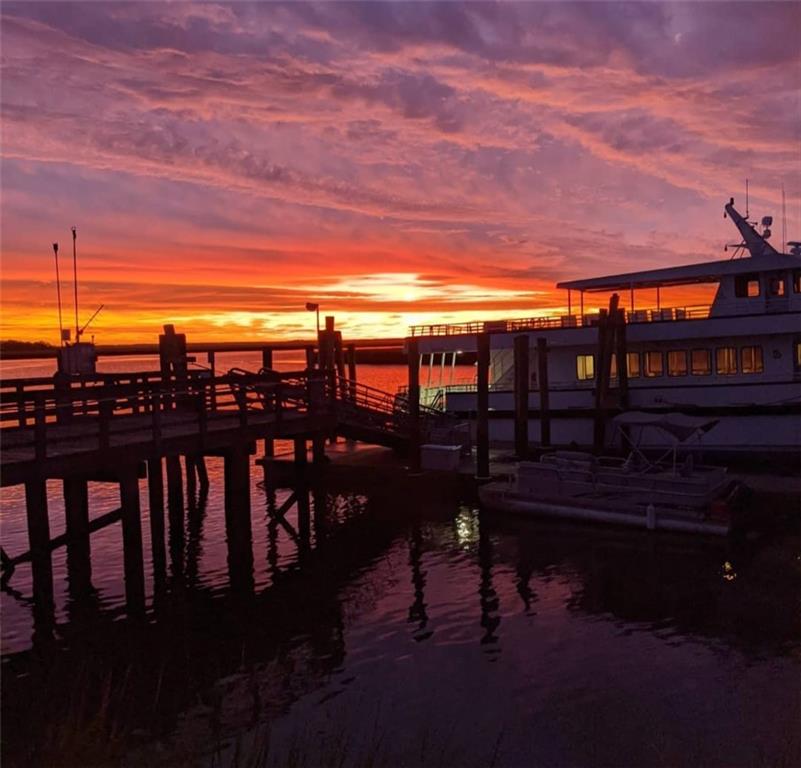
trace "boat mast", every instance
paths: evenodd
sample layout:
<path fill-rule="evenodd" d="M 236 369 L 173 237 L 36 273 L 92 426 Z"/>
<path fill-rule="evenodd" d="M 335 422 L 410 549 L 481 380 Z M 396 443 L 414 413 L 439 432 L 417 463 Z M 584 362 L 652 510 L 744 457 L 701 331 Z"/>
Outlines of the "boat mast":
<path fill-rule="evenodd" d="M 75 319 L 76 337 L 75 341 L 77 344 L 80 340 L 80 329 L 78 317 L 78 293 L 77 270 L 76 239 L 77 238 L 76 227 L 73 225 L 71 229 L 73 242 L 73 256 L 74 278 L 74 301 Z"/>
<path fill-rule="evenodd" d="M 731 218 L 743 237 L 744 245 L 749 251 L 752 257 L 772 255 L 779 255 L 778 251 L 761 235 L 757 232 L 753 225 L 734 208 L 734 198 L 730 198 L 730 202 L 725 205 L 726 214 Z"/>

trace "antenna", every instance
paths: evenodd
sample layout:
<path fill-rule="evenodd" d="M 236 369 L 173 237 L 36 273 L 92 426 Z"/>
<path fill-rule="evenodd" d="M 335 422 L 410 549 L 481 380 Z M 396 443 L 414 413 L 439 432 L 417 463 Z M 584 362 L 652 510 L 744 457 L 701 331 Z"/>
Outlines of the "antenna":
<path fill-rule="evenodd" d="M 59 340 L 60 346 L 63 346 L 64 339 L 62 315 L 62 305 L 60 285 L 60 280 L 58 260 L 58 242 L 54 242 L 52 246 L 54 252 L 56 272 L 57 284 L 58 310 L 59 324 L 60 336 Z"/>
<path fill-rule="evenodd" d="M 74 299 L 75 317 L 76 339 L 77 344 L 80 340 L 80 329 L 78 317 L 78 293 L 77 270 L 77 264 L 76 241 L 77 236 L 76 227 L 72 225 L 71 229 L 73 242 L 73 255 L 74 277 Z"/>
<path fill-rule="evenodd" d="M 749 181 L 747 177 L 745 181 L 746 183 L 746 208 L 745 217 L 747 221 L 749 218 Z M 74 227 L 73 229 L 73 236 L 74 234 Z"/>
<path fill-rule="evenodd" d="M 786 207 L 785 190 L 783 182 L 782 184 L 782 252 L 784 252 L 784 246 L 785 248 L 787 243 L 786 238 Z"/>

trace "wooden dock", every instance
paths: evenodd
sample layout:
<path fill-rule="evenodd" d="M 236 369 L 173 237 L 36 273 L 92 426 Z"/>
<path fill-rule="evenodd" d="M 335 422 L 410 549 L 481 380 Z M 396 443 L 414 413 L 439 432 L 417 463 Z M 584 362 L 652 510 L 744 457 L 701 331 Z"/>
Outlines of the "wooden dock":
<path fill-rule="evenodd" d="M 52 549 L 66 543 L 70 584 L 91 583 L 90 533 L 121 521 L 127 610 L 142 613 L 145 603 L 139 480 L 147 476 L 154 569 L 157 582 L 165 567 L 165 474 L 169 516 L 183 516 L 184 480 L 190 496 L 197 484 L 208 484 L 204 456 L 221 456 L 224 460 L 225 514 L 231 585 L 252 579 L 250 484 L 251 457 L 263 440 L 265 458 L 273 455 L 274 440 L 292 440 L 296 466 L 306 465 L 308 445 L 312 445 L 312 461 L 323 462 L 325 441 L 336 435 L 410 452 L 413 467 L 420 442 L 431 430 L 447 428 L 448 416 L 419 406 L 419 398 L 394 396 L 342 376 L 335 369 L 308 369 L 282 373 L 267 368 L 255 373 L 235 369 L 218 376 L 211 371 L 147 372 L 16 380 L 0 383 L 0 485 L 24 484 L 30 551 L 15 557 L 2 553 L 6 574 L 19 562 L 31 560 L 35 605 L 49 612 L 53 601 Z M 119 484 L 120 508 L 90 520 L 87 483 L 94 480 Z M 51 539 L 46 482 L 52 478 L 63 482 L 67 534 Z"/>

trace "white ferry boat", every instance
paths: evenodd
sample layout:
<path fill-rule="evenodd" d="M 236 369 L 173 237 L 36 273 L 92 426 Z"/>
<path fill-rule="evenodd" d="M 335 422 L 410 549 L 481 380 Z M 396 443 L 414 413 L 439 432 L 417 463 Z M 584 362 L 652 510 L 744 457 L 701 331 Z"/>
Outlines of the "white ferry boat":
<path fill-rule="evenodd" d="M 459 353 L 476 352 L 478 334 L 488 334 L 490 341 L 489 425 L 491 442 L 499 447 L 514 443 L 514 338 L 527 335 L 531 377 L 528 396 L 530 441 L 539 441 L 540 392 L 536 379 L 538 338 L 547 344 L 548 395 L 552 446 L 592 446 L 599 364 L 599 313 L 584 313 L 585 294 L 618 293 L 625 304 L 625 362 L 612 357 L 606 408 L 654 413 L 672 412 L 718 420 L 696 446 L 710 455 L 755 452 L 798 456 L 801 445 L 801 243 L 788 243 L 790 253 L 779 252 L 769 243 L 771 218 L 763 217 L 761 230 L 736 211 L 733 198 L 725 206 L 726 215 L 735 223 L 743 239 L 729 259 L 558 283 L 557 287 L 567 291 L 567 312 L 559 316 L 412 327 L 409 335 L 417 342 L 421 368 L 421 403 L 437 405 L 466 418 L 476 415 L 476 383 L 451 383 Z M 708 306 L 663 306 L 661 289 L 716 284 L 714 299 Z M 665 445 L 660 431 L 643 428 L 641 445 Z M 626 402 L 615 402 L 621 364 L 625 366 Z M 608 446 L 614 437 L 610 424 L 605 435 Z M 652 304 L 643 304 L 643 291 Z"/>

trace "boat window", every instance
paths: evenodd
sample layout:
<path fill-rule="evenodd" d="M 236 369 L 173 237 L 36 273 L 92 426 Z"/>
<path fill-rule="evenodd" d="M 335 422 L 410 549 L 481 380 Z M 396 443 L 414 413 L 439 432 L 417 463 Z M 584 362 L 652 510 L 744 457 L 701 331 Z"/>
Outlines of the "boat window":
<path fill-rule="evenodd" d="M 797 269 L 793 271 L 793 289 L 794 293 L 801 293 L 801 269 Z"/>
<path fill-rule="evenodd" d="M 773 276 L 768 281 L 768 293 L 772 296 L 785 296 L 785 281 L 784 276 Z"/>
<path fill-rule="evenodd" d="M 667 371 L 669 376 L 686 376 L 688 372 L 687 357 L 687 350 L 670 350 L 667 354 Z"/>
<path fill-rule="evenodd" d="M 640 376 L 640 357 L 638 352 L 627 352 L 627 358 L 628 378 L 635 378 Z"/>
<path fill-rule="evenodd" d="M 644 373 L 646 377 L 657 377 L 663 375 L 663 356 L 661 352 L 657 351 L 648 351 L 644 353 Z"/>
<path fill-rule="evenodd" d="M 739 298 L 759 296 L 760 292 L 759 277 L 757 273 L 751 273 L 735 276 L 735 296 Z"/>
<path fill-rule="evenodd" d="M 736 348 L 732 347 L 725 347 L 716 349 L 716 373 L 720 375 L 729 375 L 737 373 L 737 359 Z"/>
<path fill-rule="evenodd" d="M 707 349 L 693 349 L 691 352 L 691 373 L 694 375 L 710 375 L 712 371 L 711 360 L 711 352 Z"/>
<path fill-rule="evenodd" d="M 747 346 L 741 348 L 741 369 L 743 373 L 762 373 L 764 370 L 762 346 Z"/>
<path fill-rule="evenodd" d="M 576 356 L 576 362 L 577 378 L 581 381 L 594 379 L 595 374 L 594 369 L 594 355 L 590 354 L 580 354 Z"/>

